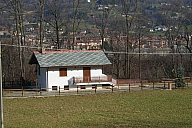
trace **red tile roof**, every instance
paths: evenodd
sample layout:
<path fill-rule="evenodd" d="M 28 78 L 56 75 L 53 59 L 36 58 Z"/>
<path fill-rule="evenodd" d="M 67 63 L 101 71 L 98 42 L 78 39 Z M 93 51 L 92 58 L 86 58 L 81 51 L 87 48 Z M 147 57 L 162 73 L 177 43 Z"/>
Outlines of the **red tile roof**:
<path fill-rule="evenodd" d="M 44 49 L 43 48 L 42 53 L 63 53 L 76 52 L 104 52 L 101 50 L 72 50 L 64 49 L 52 50 L 48 50 Z M 34 53 L 39 53 L 39 51 L 37 50 L 35 50 Z"/>

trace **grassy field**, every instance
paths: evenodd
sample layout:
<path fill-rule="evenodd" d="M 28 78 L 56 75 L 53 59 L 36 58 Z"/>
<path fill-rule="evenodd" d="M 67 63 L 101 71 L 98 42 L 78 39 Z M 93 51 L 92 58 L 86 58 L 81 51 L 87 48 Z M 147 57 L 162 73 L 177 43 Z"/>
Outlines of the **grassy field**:
<path fill-rule="evenodd" d="M 5 128 L 74 128 L 88 128 L 86 127 L 95 128 L 126 128 L 131 127 L 135 128 L 139 127 L 143 128 L 147 127 L 160 128 L 192 128 L 192 89 L 178 89 L 176 90 L 161 90 L 149 91 L 133 92 L 106 94 L 100 94 L 69 96 L 57 97 L 35 98 L 8 99 L 4 99 L 4 122 Z"/>

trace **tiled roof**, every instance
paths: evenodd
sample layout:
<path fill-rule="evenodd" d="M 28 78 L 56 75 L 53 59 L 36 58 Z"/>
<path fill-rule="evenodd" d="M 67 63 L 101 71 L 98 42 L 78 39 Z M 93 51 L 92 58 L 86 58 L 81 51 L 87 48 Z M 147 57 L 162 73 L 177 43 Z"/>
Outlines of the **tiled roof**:
<path fill-rule="evenodd" d="M 104 52 L 91 52 L 85 51 L 87 52 L 72 52 L 54 53 L 34 53 L 35 56 L 40 67 L 50 67 L 67 66 L 85 66 L 102 65 L 107 65 L 111 64 L 111 63 L 105 55 Z"/>

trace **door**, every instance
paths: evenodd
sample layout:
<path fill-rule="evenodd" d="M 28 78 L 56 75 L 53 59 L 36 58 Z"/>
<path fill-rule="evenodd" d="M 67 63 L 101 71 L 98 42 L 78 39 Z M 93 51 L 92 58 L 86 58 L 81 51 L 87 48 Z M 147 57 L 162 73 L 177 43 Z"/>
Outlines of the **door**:
<path fill-rule="evenodd" d="M 83 82 L 90 82 L 91 80 L 90 67 L 83 67 Z"/>

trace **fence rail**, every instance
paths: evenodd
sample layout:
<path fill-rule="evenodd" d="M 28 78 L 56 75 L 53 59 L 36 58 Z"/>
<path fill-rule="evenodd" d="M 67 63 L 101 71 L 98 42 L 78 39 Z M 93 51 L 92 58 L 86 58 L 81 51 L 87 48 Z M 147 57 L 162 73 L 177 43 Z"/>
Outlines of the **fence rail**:
<path fill-rule="evenodd" d="M 53 88 L 36 88 L 28 89 L 21 87 L 23 88 L 13 89 L 3 89 L 3 97 L 29 97 L 48 96 L 55 96 L 74 95 L 88 94 L 105 93 L 109 93 L 128 92 L 145 91 L 152 90 L 156 90 L 160 89 L 169 90 L 176 88 L 175 84 L 173 83 L 172 82 L 171 86 L 169 82 L 158 83 L 152 82 L 154 83 L 144 83 L 140 82 L 142 83 L 134 84 L 122 85 L 114 86 L 110 86 L 100 89 L 97 88 L 97 85 L 92 86 L 92 89 L 81 89 L 81 87 L 80 85 L 75 88 L 72 90 L 66 90 L 66 88 L 59 87 L 57 90 L 51 91 L 45 91 L 43 90 L 48 90 Z M 187 82 L 186 84 L 186 88 L 192 88 L 192 82 Z"/>

